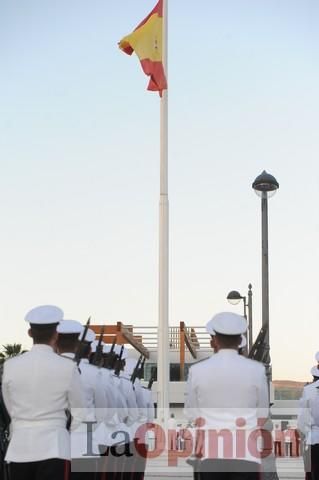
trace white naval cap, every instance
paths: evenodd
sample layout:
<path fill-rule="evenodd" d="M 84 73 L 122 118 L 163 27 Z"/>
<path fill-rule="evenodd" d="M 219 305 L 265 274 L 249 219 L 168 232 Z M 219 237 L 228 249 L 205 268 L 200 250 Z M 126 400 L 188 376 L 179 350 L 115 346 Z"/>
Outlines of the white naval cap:
<path fill-rule="evenodd" d="M 313 366 L 315 367 L 312 367 L 310 371 L 312 376 L 317 377 L 319 377 L 319 370 L 317 366 Z"/>
<path fill-rule="evenodd" d="M 31 324 L 36 325 L 49 325 L 58 324 L 63 320 L 64 313 L 59 307 L 51 305 L 43 305 L 34 308 L 28 312 L 25 316 L 25 321 Z"/>
<path fill-rule="evenodd" d="M 60 334 L 78 334 L 82 331 L 82 327 L 81 323 L 75 320 L 62 320 L 58 326 L 56 331 Z"/>
<path fill-rule="evenodd" d="M 216 334 L 212 327 L 212 325 L 213 319 L 212 319 L 208 321 L 206 325 L 206 329 L 208 333 L 212 336 L 215 336 Z"/>
<path fill-rule="evenodd" d="M 245 348 L 247 345 L 247 340 L 245 335 L 241 335 L 241 342 L 238 348 Z"/>
<path fill-rule="evenodd" d="M 319 364 L 319 350 L 315 355 L 315 359 Z"/>
<path fill-rule="evenodd" d="M 88 329 L 86 333 L 85 338 L 83 339 L 85 342 L 92 343 L 96 338 L 95 332 L 91 329 Z M 82 340 L 82 336 L 84 331 L 85 326 L 84 328 L 83 325 L 81 331 L 79 335 L 79 340 Z"/>
<path fill-rule="evenodd" d="M 243 316 L 230 312 L 222 312 L 217 314 L 212 318 L 210 322 L 208 322 L 210 330 L 215 332 L 216 334 L 231 335 L 240 335 L 246 332 L 247 328 L 246 320 Z"/>

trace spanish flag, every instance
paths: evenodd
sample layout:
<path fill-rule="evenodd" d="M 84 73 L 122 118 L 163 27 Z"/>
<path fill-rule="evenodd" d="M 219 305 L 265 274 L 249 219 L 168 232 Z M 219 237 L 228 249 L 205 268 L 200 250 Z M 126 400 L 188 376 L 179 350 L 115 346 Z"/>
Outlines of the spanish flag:
<path fill-rule="evenodd" d="M 119 48 L 130 56 L 134 50 L 140 60 L 144 73 L 151 78 L 147 89 L 153 91 L 158 91 L 161 97 L 163 90 L 167 89 L 167 83 L 164 70 L 162 52 L 163 54 L 163 0 L 159 0 L 157 4 L 152 11 L 138 26 L 132 33 L 124 37 L 119 43 Z"/>

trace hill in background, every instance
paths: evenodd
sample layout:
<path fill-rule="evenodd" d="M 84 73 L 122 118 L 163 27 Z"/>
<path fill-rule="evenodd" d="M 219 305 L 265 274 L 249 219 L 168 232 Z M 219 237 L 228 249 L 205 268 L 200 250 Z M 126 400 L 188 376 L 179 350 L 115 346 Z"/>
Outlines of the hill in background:
<path fill-rule="evenodd" d="M 275 398 L 275 400 L 299 400 L 302 394 L 303 389 L 307 382 L 302 382 L 286 380 L 274 380 L 273 383 Z"/>

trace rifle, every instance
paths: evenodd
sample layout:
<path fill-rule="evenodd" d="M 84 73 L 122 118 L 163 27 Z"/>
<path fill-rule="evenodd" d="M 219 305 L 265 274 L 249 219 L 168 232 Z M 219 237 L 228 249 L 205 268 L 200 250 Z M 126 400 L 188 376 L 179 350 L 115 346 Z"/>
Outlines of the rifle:
<path fill-rule="evenodd" d="M 79 344 L 75 354 L 74 360 L 76 363 L 78 367 L 79 365 L 81 360 L 82 348 L 85 343 L 85 338 L 90 325 L 91 317 L 89 317 L 85 326 L 83 330 Z"/>
<path fill-rule="evenodd" d="M 154 382 L 155 378 L 154 377 L 150 377 L 152 378 L 150 379 L 148 384 L 147 389 L 150 390 L 152 389 L 152 386 Z"/>
<path fill-rule="evenodd" d="M 140 355 L 140 356 L 136 365 L 131 376 L 131 381 L 134 386 L 134 384 L 136 379 L 138 375 L 139 369 L 142 361 L 143 355 Z"/>
<path fill-rule="evenodd" d="M 115 364 L 114 372 L 116 376 L 119 376 L 120 374 L 121 369 L 122 365 L 122 357 L 124 350 L 124 345 L 122 345 L 119 357 L 116 361 Z"/>
<path fill-rule="evenodd" d="M 137 375 L 138 378 L 141 379 L 144 377 L 144 367 L 146 359 L 146 357 L 144 357 L 141 364 L 138 372 Z"/>
<path fill-rule="evenodd" d="M 104 332 L 105 326 L 104 328 L 104 324 L 101 330 L 98 342 L 96 349 L 96 351 L 94 354 L 92 363 L 97 366 L 101 367 L 101 365 L 103 357 L 103 348 L 102 343 Z"/>
<path fill-rule="evenodd" d="M 262 326 L 256 340 L 251 348 L 251 349 L 247 357 L 263 363 L 267 363 L 269 356 L 269 346 L 268 349 L 265 340 L 266 338 L 267 328 L 263 327 Z"/>
<path fill-rule="evenodd" d="M 114 369 L 115 364 L 116 360 L 116 355 L 114 351 L 116 343 L 117 337 L 116 335 L 113 340 L 112 346 L 110 352 L 105 354 L 104 355 L 104 368 L 110 369 L 110 370 Z"/>
<path fill-rule="evenodd" d="M 110 353 L 113 353 L 115 348 L 116 342 L 117 337 L 115 336 L 112 343 L 112 347 L 111 348 Z"/>
<path fill-rule="evenodd" d="M 152 367 L 151 372 L 151 377 L 148 384 L 147 389 L 150 390 L 152 389 L 152 386 L 156 378 L 156 368 L 154 367 Z"/>

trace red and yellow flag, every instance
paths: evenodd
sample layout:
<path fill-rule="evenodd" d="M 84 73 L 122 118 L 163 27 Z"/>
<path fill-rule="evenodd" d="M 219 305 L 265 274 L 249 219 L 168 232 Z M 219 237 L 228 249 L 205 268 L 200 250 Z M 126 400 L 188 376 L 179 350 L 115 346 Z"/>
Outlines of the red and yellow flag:
<path fill-rule="evenodd" d="M 164 70 L 162 53 L 163 55 L 163 0 L 159 0 L 157 4 L 152 11 L 138 26 L 132 33 L 126 36 L 119 42 L 119 48 L 130 56 L 134 50 L 140 60 L 144 73 L 151 78 L 147 90 L 155 91 L 159 91 L 160 96 L 162 96 L 162 91 L 168 88 Z"/>

